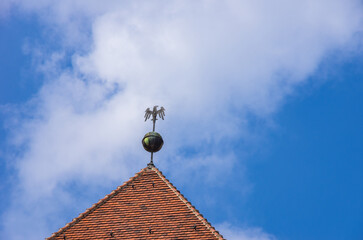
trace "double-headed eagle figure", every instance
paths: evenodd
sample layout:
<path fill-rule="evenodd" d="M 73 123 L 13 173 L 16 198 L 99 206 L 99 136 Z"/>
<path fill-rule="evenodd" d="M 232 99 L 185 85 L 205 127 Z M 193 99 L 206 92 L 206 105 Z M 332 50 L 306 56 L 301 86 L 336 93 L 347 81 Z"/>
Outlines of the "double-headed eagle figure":
<path fill-rule="evenodd" d="M 158 120 L 156 119 L 157 115 L 164 120 L 165 112 L 165 110 L 162 106 L 158 111 L 157 109 L 158 105 L 154 106 L 152 111 L 151 112 L 150 108 L 147 108 L 145 112 L 144 119 L 145 117 L 145 121 L 149 119 L 150 117 L 151 115 L 152 117 L 152 121 Z"/>

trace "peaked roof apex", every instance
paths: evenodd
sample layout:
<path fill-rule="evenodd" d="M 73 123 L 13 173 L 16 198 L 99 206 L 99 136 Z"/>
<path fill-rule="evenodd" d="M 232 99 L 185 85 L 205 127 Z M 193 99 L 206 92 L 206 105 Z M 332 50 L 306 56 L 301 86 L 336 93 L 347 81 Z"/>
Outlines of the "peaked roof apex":
<path fill-rule="evenodd" d="M 150 222 L 150 219 L 155 220 L 157 215 L 162 214 L 156 219 L 163 218 L 170 218 L 172 222 L 173 228 L 178 228 L 176 234 L 189 234 L 189 239 L 211 239 L 210 237 L 217 239 L 225 239 L 183 195 L 172 184 L 162 173 L 159 169 L 152 164 L 148 164 L 148 166 L 142 169 L 132 177 L 96 203 L 91 207 L 53 234 L 48 239 L 64 239 L 65 236 L 70 236 L 69 239 L 77 239 L 78 233 L 87 236 L 88 232 L 80 233 L 76 231 L 84 231 L 84 226 L 76 230 L 77 225 L 92 225 L 94 220 L 105 225 L 101 228 L 107 228 L 107 224 L 102 218 L 116 213 L 123 216 L 116 217 L 127 219 L 126 215 L 129 211 L 128 207 L 136 205 L 147 209 L 147 204 L 151 210 L 147 212 L 142 212 L 140 216 L 136 216 L 137 220 L 134 224 L 139 225 L 145 222 Z M 124 229 L 134 229 L 132 221 L 126 221 L 118 223 L 120 237 L 116 239 L 128 239 L 130 234 L 136 237 L 143 233 L 129 233 Z M 173 211 L 165 211 L 160 209 L 172 199 L 173 203 L 170 207 L 177 209 L 177 211 L 183 211 L 182 215 L 177 212 L 174 213 L 182 218 L 185 217 L 184 222 L 179 219 L 175 220 L 172 215 Z M 153 190 L 155 181 L 159 184 L 165 183 L 157 194 L 150 196 L 145 194 L 145 192 Z M 116 232 L 116 226 L 110 226 L 111 229 L 107 231 L 102 230 L 102 234 L 109 233 L 112 238 Z M 196 237 L 194 237 L 190 229 L 185 229 L 186 225 L 191 223 L 195 224 L 190 228 L 194 229 Z M 142 188 L 138 194 L 134 200 L 131 190 L 138 190 L 138 188 Z M 166 222 L 152 226 L 157 230 Z M 99 237 L 93 238 L 94 235 L 90 235 L 87 239 L 99 239 Z M 148 234 L 152 233 L 152 228 L 148 227 Z M 113 209 L 115 204 L 114 202 L 118 202 L 117 209 Z M 205 238 L 201 234 L 208 234 L 209 238 Z M 92 221 L 85 221 L 88 216 Z M 119 203 L 122 199 L 126 202 Z M 179 226 L 173 226 L 178 222 Z M 197 231 L 197 225 L 201 230 Z M 139 232 L 139 230 L 131 230 L 135 232 Z M 133 208 L 131 213 L 136 212 Z M 114 224 L 114 217 L 111 222 Z M 141 218 L 151 218 L 146 220 Z M 159 231 L 161 237 L 163 233 Z M 153 238 L 151 235 L 147 239 Z M 95 234 L 101 234 L 97 231 Z"/>

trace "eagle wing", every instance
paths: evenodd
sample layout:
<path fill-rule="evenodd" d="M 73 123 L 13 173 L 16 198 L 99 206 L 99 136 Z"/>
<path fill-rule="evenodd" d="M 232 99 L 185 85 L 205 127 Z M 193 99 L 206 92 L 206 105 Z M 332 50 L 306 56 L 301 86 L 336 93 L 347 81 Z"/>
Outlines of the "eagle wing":
<path fill-rule="evenodd" d="M 153 112 L 149 109 L 151 108 L 147 108 L 145 111 L 145 115 L 144 116 L 146 122 L 147 120 L 148 119 L 149 119 L 152 113 Z"/>
<path fill-rule="evenodd" d="M 165 109 L 162 107 L 161 106 L 160 110 L 157 111 L 157 113 L 161 119 L 162 118 L 164 120 L 165 113 Z"/>

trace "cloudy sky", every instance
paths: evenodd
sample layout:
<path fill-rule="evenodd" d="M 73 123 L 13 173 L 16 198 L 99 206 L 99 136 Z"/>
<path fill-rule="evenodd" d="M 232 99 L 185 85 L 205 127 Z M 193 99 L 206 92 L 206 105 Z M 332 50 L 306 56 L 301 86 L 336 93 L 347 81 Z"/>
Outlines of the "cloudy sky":
<path fill-rule="evenodd" d="M 0 233 L 3 239 L 41 239 L 49 236 L 143 168 L 149 160 L 149 154 L 142 149 L 141 140 L 152 124 L 143 120 L 144 110 L 157 104 L 166 108 L 166 120 L 157 122 L 157 131 L 161 133 L 165 142 L 163 149 L 155 155 L 155 164 L 227 239 L 236 240 L 363 239 L 363 233 L 363 31 L 363 2 L 356 0 L 305 0 L 247 1 L 243 0 L 127 1 L 66 0 L 62 1 L 38 0 L 2 0 L 0 4 L 0 178 Z"/>

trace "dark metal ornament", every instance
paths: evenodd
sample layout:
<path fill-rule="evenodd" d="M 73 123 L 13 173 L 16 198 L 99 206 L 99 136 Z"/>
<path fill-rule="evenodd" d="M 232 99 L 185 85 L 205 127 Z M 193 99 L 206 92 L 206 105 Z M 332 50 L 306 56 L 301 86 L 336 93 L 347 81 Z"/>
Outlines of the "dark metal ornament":
<path fill-rule="evenodd" d="M 151 152 L 158 152 L 162 147 L 164 142 L 160 134 L 156 132 L 148 132 L 144 137 L 142 141 L 143 146 L 146 151 Z"/>
<path fill-rule="evenodd" d="M 142 140 L 142 143 L 145 150 L 151 153 L 151 160 L 149 164 L 147 165 L 150 167 L 154 166 L 153 161 L 153 154 L 154 152 L 158 152 L 162 147 L 164 142 L 160 134 L 156 132 L 155 131 L 155 124 L 158 116 L 163 120 L 164 120 L 165 114 L 165 110 L 162 106 L 158 111 L 158 107 L 157 105 L 153 107 L 153 110 L 150 110 L 150 108 L 147 108 L 144 115 L 145 121 L 149 119 L 152 115 L 153 127 L 153 131 L 146 134 Z"/>

